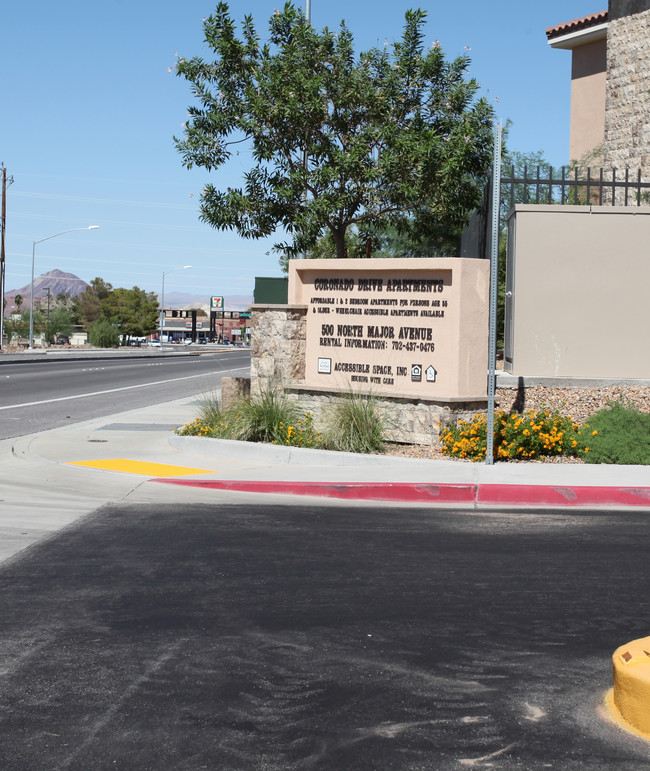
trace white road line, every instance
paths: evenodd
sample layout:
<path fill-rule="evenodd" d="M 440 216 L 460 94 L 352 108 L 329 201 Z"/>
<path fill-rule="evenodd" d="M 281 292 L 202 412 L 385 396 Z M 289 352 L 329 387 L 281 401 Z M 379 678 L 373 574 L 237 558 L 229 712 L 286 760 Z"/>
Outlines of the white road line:
<path fill-rule="evenodd" d="M 140 388 L 192 379 L 209 376 L 218 373 L 203 373 L 195 375 L 180 377 L 129 386 L 98 391 L 31 402 L 9 405 L 0 407 L 0 410 L 5 410 L 51 403 L 88 397 L 113 393 Z M 248 370 L 248 366 L 236 369 L 230 369 L 224 370 L 221 372 L 235 372 Z"/>

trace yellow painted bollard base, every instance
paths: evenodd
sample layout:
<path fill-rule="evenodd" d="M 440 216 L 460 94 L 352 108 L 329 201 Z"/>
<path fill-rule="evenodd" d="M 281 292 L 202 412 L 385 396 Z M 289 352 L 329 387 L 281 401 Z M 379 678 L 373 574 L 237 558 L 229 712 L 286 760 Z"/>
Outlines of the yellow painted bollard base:
<path fill-rule="evenodd" d="M 645 637 L 631 642 L 619 647 L 612 655 L 614 686 L 611 692 L 611 704 L 606 701 L 615 722 L 643 738 L 650 740 L 650 637 Z"/>
<path fill-rule="evenodd" d="M 121 472 L 141 475 L 151 477 L 173 477 L 209 473 L 215 473 L 211 470 L 199 469 L 195 468 L 156 463 L 132 460 L 121 458 L 114 458 L 112 459 L 107 459 L 87 461 L 71 462 L 68 465 L 82 466 L 104 470 Z"/>
<path fill-rule="evenodd" d="M 600 715 L 618 728 L 639 738 L 650 741 L 650 735 L 646 734 L 635 727 L 624 718 L 620 712 L 614 701 L 614 689 L 612 688 L 606 692 L 602 705 L 602 707 L 599 711 Z"/>

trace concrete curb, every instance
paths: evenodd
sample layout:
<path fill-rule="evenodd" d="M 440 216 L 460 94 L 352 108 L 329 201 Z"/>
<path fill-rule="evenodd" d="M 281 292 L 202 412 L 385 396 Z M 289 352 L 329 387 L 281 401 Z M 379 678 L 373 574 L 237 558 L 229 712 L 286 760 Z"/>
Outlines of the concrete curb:
<path fill-rule="evenodd" d="M 547 377 L 539 376 L 518 376 L 502 371 L 496 371 L 496 388 L 506 388 L 510 389 L 539 387 L 570 388 L 578 389 L 615 387 L 622 386 L 650 386 L 650 380 L 629 378 L 625 379 L 584 377 L 551 376 Z"/>
<path fill-rule="evenodd" d="M 381 455 L 364 455 L 326 450 L 249 442 L 225 439 L 173 435 L 169 437 L 169 444 L 180 452 L 214 458 L 226 458 L 230 460 L 249 461 L 253 453 L 256 461 L 271 464 L 290 464 L 325 467 L 345 467 L 359 465 L 360 461 L 366 466 L 402 466 L 412 468 L 430 469 L 432 461 Z M 457 465 L 458 461 L 437 461 L 438 464 L 445 463 Z"/>
<path fill-rule="evenodd" d="M 474 506 L 587 507 L 641 507 L 650 508 L 650 487 L 632 488 L 605 486 L 573 486 L 486 484 L 372 483 L 277 481 L 214 480 L 157 478 L 150 481 L 207 489 L 266 494 L 312 496 L 350 500 L 413 503 L 460 504 Z"/>

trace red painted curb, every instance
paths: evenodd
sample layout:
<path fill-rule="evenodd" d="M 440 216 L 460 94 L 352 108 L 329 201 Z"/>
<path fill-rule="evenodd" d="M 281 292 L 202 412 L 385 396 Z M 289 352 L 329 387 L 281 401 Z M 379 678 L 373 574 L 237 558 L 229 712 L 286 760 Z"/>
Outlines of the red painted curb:
<path fill-rule="evenodd" d="M 650 487 L 632 488 L 605 486 L 557 486 L 547 485 L 469 484 L 385 483 L 344 483 L 222 480 L 206 480 L 166 478 L 149 480 L 169 484 L 208 489 L 258 493 L 296 495 L 310 495 L 337 499 L 391 502 L 531 506 L 642 506 L 650 508 Z"/>
<path fill-rule="evenodd" d="M 478 488 L 476 503 L 486 505 L 520 505 L 567 506 L 609 505 L 640 506 L 650 507 L 650 487 L 632 488 L 605 486 L 568 486 L 534 485 L 480 484 Z"/>
<path fill-rule="evenodd" d="M 216 480 L 201 480 L 161 478 L 152 481 L 208 489 L 238 491 L 243 492 L 306 495 L 353 500 L 366 500 L 404 502 L 425 502 L 473 504 L 475 499 L 475 486 L 470 484 L 444 484 L 440 485 L 423 483 L 327 483 L 303 482 Z"/>

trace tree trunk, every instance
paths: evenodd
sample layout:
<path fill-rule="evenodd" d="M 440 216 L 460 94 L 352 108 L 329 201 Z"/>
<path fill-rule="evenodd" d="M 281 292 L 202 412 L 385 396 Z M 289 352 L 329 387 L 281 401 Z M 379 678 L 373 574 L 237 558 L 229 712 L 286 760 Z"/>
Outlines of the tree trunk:
<path fill-rule="evenodd" d="M 336 248 L 336 257 L 339 259 L 347 257 L 347 252 L 345 242 L 345 229 L 341 229 L 333 231 L 333 237 Z"/>

